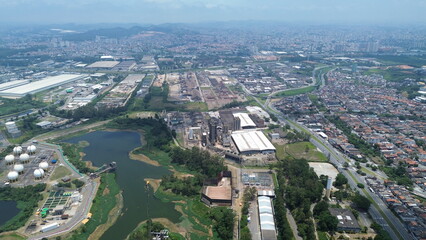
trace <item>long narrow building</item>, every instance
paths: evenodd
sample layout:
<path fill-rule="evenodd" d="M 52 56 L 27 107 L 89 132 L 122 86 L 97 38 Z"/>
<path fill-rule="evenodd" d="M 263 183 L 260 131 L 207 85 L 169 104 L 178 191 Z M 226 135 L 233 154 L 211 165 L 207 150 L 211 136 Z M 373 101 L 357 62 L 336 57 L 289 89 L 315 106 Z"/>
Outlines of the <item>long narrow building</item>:
<path fill-rule="evenodd" d="M 0 96 L 4 97 L 15 98 L 19 98 L 23 97 L 28 94 L 32 94 L 46 90 L 52 88 L 66 84 L 72 82 L 84 79 L 87 75 L 75 74 L 62 74 L 60 75 L 47 77 L 41 80 L 28 83 L 10 88 L 0 91 Z"/>
<path fill-rule="evenodd" d="M 259 196 L 258 199 L 259 222 L 260 223 L 261 237 L 262 240 L 277 240 L 277 235 L 274 218 L 272 205 L 271 198 L 266 196 Z"/>

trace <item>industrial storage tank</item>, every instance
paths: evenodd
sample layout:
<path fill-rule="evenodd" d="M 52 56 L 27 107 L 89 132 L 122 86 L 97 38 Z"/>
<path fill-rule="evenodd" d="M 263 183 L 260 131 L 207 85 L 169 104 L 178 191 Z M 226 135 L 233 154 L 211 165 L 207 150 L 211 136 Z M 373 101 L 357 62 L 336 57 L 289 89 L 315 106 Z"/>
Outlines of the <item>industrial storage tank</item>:
<path fill-rule="evenodd" d="M 33 173 L 34 175 L 34 176 L 36 179 L 41 178 L 44 176 L 44 171 L 41 169 L 36 169 L 36 171 L 35 169 Z"/>
<path fill-rule="evenodd" d="M 18 147 L 14 147 L 13 150 L 14 155 L 20 155 L 22 152 L 22 147 L 20 146 L 16 146 Z"/>
<path fill-rule="evenodd" d="M 6 157 L 5 155 L 5 160 L 7 164 L 10 164 L 14 162 L 15 158 L 13 155 L 7 155 Z"/>
<path fill-rule="evenodd" d="M 13 167 L 14 171 L 15 171 L 19 173 L 22 173 L 24 170 L 24 166 L 21 164 L 18 164 L 14 165 L 14 169 Z"/>
<path fill-rule="evenodd" d="M 45 172 L 48 168 L 49 167 L 47 162 L 43 161 L 44 162 L 40 162 L 39 167 L 41 169 L 45 170 Z"/>
<path fill-rule="evenodd" d="M 27 162 L 29 159 L 29 155 L 26 153 L 24 153 L 20 155 L 19 160 L 22 162 Z"/>
<path fill-rule="evenodd" d="M 17 180 L 19 175 L 18 172 L 14 171 L 10 171 L 12 172 L 9 172 L 7 176 L 10 181 L 13 181 Z"/>
<path fill-rule="evenodd" d="M 27 153 L 30 154 L 34 154 L 35 153 L 37 148 L 33 145 L 29 145 L 31 146 L 27 147 Z"/>

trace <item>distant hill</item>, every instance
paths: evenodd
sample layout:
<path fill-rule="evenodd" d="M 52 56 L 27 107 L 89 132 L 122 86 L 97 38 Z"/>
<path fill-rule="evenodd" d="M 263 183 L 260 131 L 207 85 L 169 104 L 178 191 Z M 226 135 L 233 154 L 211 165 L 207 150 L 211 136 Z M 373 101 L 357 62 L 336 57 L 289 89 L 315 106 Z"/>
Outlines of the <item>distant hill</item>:
<path fill-rule="evenodd" d="M 118 39 L 132 36 L 140 33 L 144 31 L 156 31 L 165 33 L 176 34 L 191 34 L 196 32 L 186 29 L 183 24 L 160 24 L 162 25 L 142 26 L 135 26 L 128 28 L 118 27 L 89 30 L 85 32 L 81 33 L 68 34 L 63 36 L 63 40 L 72 41 L 81 41 L 94 40 L 98 36 L 103 36 L 109 38 L 116 38 Z"/>

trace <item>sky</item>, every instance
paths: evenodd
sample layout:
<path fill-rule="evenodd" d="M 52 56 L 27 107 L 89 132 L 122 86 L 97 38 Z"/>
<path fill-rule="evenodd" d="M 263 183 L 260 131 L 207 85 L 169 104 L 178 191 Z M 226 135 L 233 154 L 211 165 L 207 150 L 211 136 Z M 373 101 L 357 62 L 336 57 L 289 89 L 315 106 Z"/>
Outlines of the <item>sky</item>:
<path fill-rule="evenodd" d="M 190 23 L 220 21 L 235 21 L 254 20 L 311 23 L 387 24 L 426 24 L 426 0 L 0 0 L 0 23 L 34 23 L 38 24 L 65 23 L 134 23 L 149 24 L 172 23 Z"/>

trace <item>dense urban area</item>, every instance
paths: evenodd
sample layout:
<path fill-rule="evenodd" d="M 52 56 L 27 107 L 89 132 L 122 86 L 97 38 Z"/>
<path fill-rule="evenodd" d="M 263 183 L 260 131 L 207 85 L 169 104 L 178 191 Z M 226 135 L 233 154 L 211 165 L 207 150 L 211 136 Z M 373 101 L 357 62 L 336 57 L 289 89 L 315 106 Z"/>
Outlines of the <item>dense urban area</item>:
<path fill-rule="evenodd" d="M 183 239 L 300 240 L 354 239 L 397 240 L 426 239 L 426 29 L 421 27 L 308 26 L 274 23 L 230 22 L 217 24 L 173 24 L 122 26 L 71 25 L 4 28 L 0 30 L 0 228 L 0 239 Z"/>

